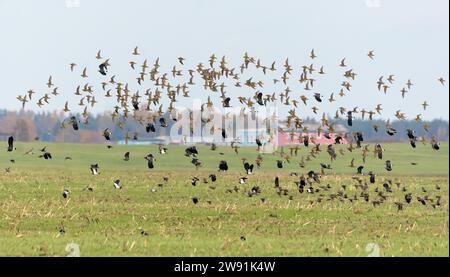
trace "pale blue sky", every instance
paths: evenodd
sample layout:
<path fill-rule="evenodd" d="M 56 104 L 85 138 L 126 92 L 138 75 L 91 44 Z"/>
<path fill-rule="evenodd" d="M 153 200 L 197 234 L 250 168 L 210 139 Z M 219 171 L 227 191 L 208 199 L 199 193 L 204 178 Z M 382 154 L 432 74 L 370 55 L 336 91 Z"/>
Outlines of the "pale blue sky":
<path fill-rule="evenodd" d="M 337 66 L 344 56 L 359 75 L 349 96 L 331 105 L 325 103 L 320 107 L 333 115 L 337 106 L 358 107 L 373 109 L 376 103 L 382 103 L 386 113 L 384 117 L 392 117 L 394 111 L 400 109 L 410 117 L 422 112 L 424 119 L 441 118 L 448 119 L 449 86 L 442 87 L 437 80 L 441 76 L 448 80 L 449 40 L 449 2 L 445 0 L 379 0 L 379 8 L 369 4 L 378 0 L 279 0 L 275 1 L 261 0 L 174 0 L 156 1 L 80 0 L 79 8 L 67 8 L 65 0 L 0 0 L 0 71 L 1 89 L 0 108 L 19 109 L 21 104 L 14 98 L 32 88 L 41 96 L 46 90 L 45 84 L 50 73 L 63 93 L 47 109 L 59 108 L 67 100 L 78 103 L 72 91 L 80 81 L 79 74 L 70 74 L 67 65 L 72 61 L 96 70 L 95 54 L 100 48 L 105 57 L 111 58 L 112 64 L 110 71 L 133 84 L 135 81 L 127 63 L 132 58 L 131 51 L 136 45 L 140 47 L 142 54 L 152 62 L 158 55 L 168 71 L 180 55 L 186 57 L 188 66 L 201 61 L 206 62 L 212 52 L 219 56 L 226 55 L 230 63 L 238 67 L 245 51 L 269 64 L 274 60 L 278 60 L 278 67 L 288 56 L 296 71 L 296 80 L 299 66 L 309 63 L 308 54 L 313 47 L 319 57 L 315 63 L 317 67 L 324 65 L 328 74 L 323 80 L 319 80 L 317 90 L 326 95 L 338 92 L 342 70 Z M 396 74 L 398 81 L 387 97 L 377 92 L 375 82 L 380 75 Z M 406 99 L 402 100 L 399 91 L 408 78 L 416 85 Z M 110 108 L 111 103 L 100 101 L 95 111 L 101 111 Z M 374 62 L 369 61 L 366 54 L 370 49 L 375 50 L 377 56 Z M 298 83 L 292 86 L 294 95 L 303 94 Z M 192 96 L 205 96 L 203 88 L 191 92 Z M 430 104 L 429 110 L 423 111 L 420 104 L 426 99 Z M 91 84 L 99 83 L 101 77 L 93 74 Z M 269 88 L 263 92 L 281 91 L 283 87 Z M 241 94 L 253 95 L 252 91 L 240 90 Z M 311 115 L 311 111 L 302 111 L 304 115 Z M 34 102 L 29 108 L 35 108 Z"/>

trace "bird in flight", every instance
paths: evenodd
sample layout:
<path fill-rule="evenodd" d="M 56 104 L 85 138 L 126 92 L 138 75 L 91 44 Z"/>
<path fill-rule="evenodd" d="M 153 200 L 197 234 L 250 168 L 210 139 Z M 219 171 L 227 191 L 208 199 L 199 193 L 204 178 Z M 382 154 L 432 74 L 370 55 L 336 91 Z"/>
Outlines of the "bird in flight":
<path fill-rule="evenodd" d="M 96 55 L 96 59 L 100 60 L 103 59 L 101 55 L 101 50 L 99 50 Z"/>
<path fill-rule="evenodd" d="M 88 77 L 87 72 L 87 68 L 85 67 L 82 72 L 81 77 L 83 78 L 87 78 Z"/>
<path fill-rule="evenodd" d="M 78 65 L 75 63 L 70 63 L 69 65 L 71 73 L 72 72 L 73 72 L 75 67 Z"/>
<path fill-rule="evenodd" d="M 140 55 L 139 50 L 138 52 L 138 48 L 137 45 L 134 49 L 132 54 L 135 55 Z"/>
<path fill-rule="evenodd" d="M 54 84 L 52 82 L 52 76 L 50 76 L 47 83 L 48 88 L 51 88 Z"/>

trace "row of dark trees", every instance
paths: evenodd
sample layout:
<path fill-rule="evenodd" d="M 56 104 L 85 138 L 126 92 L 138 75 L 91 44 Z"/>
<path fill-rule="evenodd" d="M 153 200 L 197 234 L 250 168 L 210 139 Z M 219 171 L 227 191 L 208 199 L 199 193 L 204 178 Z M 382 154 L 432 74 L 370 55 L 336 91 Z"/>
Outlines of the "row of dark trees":
<path fill-rule="evenodd" d="M 125 125 L 121 128 L 114 124 L 109 113 L 99 114 L 90 116 L 88 124 L 80 123 L 80 131 L 74 132 L 68 124 L 65 129 L 61 129 L 61 123 L 69 117 L 61 112 L 41 112 L 37 113 L 30 111 L 22 111 L 18 112 L 12 111 L 0 110 L 0 137 L 3 141 L 7 136 L 12 135 L 19 141 L 32 141 L 38 139 L 44 141 L 87 143 L 100 143 L 104 141 L 101 135 L 100 135 L 105 128 L 109 128 L 112 132 L 112 140 L 115 141 L 123 140 L 127 131 L 131 137 L 137 132 L 140 140 L 151 140 L 164 135 L 174 122 L 167 120 L 169 125 L 168 128 L 161 128 L 156 124 L 157 129 L 155 133 L 145 133 L 145 127 L 133 120 L 127 120 Z M 406 129 L 411 129 L 415 130 L 417 136 L 424 136 L 428 138 L 434 135 L 441 141 L 448 141 L 449 135 L 449 121 L 437 119 L 432 121 L 426 122 L 429 126 L 429 132 L 426 132 L 423 127 L 424 122 L 417 123 L 413 120 L 393 121 L 392 126 L 397 129 L 398 135 L 392 137 L 387 135 L 384 128 L 385 122 L 381 120 L 375 120 L 371 121 L 367 120 L 355 119 L 352 127 L 348 127 L 345 120 L 339 120 L 335 122 L 347 127 L 347 132 L 351 133 L 358 131 L 363 132 L 366 141 L 390 142 L 407 140 L 406 133 Z M 314 118 L 306 118 L 305 123 L 314 124 L 318 123 Z M 380 129 L 377 133 L 374 129 L 372 125 L 379 125 Z M 166 113 L 163 117 L 170 118 Z"/>

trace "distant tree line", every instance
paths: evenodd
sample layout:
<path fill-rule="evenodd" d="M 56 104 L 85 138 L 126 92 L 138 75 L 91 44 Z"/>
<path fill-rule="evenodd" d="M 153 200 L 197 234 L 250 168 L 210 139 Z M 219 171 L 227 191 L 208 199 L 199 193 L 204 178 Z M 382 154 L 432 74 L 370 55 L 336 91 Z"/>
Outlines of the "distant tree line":
<path fill-rule="evenodd" d="M 104 129 L 109 128 L 112 133 L 112 141 L 119 141 L 124 139 L 127 133 L 131 140 L 136 133 L 139 140 L 144 140 L 151 141 L 161 136 L 165 136 L 172 124 L 171 120 L 167 120 L 169 125 L 168 128 L 162 128 L 156 123 L 156 133 L 147 133 L 144 126 L 134 120 L 125 120 L 119 117 L 115 119 L 115 123 L 112 121 L 110 113 L 99 114 L 90 116 L 87 125 L 80 121 L 80 130 L 75 132 L 67 122 L 67 120 L 70 116 L 66 115 L 62 112 L 52 112 L 14 111 L 0 110 L 0 139 L 5 140 L 8 136 L 12 135 L 19 141 L 31 141 L 35 140 L 60 142 L 81 143 L 101 143 L 105 141 L 101 135 Z M 429 138 L 433 135 L 437 137 L 439 141 L 448 141 L 449 135 L 449 125 L 448 121 L 438 119 L 426 122 L 417 122 L 413 120 L 392 121 L 392 125 L 399 133 L 395 136 L 388 136 L 385 131 L 385 122 L 381 120 L 368 120 L 354 119 L 352 127 L 348 127 L 345 120 L 338 120 L 333 122 L 346 126 L 348 133 L 359 131 L 363 133 L 366 141 L 392 142 L 399 141 L 407 141 L 406 129 L 411 129 L 415 130 L 417 136 L 423 136 Z M 315 119 L 307 117 L 304 121 L 305 124 L 315 124 L 320 123 Z M 425 123 L 429 125 L 429 130 L 427 133 L 423 127 Z M 373 129 L 374 124 L 379 126 L 378 133 Z M 116 123 L 118 122 L 124 122 L 121 129 Z M 169 118 L 167 113 L 164 117 Z M 66 128 L 61 128 L 63 124 Z"/>

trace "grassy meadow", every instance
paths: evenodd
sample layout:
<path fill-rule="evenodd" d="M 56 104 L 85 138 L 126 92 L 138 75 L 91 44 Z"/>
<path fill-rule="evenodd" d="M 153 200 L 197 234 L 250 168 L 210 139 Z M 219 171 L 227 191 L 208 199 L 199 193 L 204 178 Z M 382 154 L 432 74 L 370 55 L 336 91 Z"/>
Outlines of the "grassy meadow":
<path fill-rule="evenodd" d="M 276 160 L 280 159 L 279 154 L 263 154 L 264 162 L 248 179 L 248 184 L 238 184 L 239 177 L 246 176 L 242 163 L 242 157 L 253 163 L 258 154 L 253 147 L 241 147 L 238 154 L 228 147 L 219 147 L 215 152 L 204 146 L 198 146 L 202 167 L 197 170 L 184 155 L 185 146 L 169 146 L 168 155 L 160 155 L 156 145 L 115 145 L 110 149 L 103 145 L 54 144 L 41 142 L 31 143 L 17 142 L 15 152 L 0 151 L 0 256 L 67 256 L 66 246 L 70 243 L 78 243 L 81 256 L 364 256 L 370 255 L 367 244 L 378 244 L 381 256 L 449 256 L 449 233 L 448 144 L 442 144 L 440 152 L 432 150 L 430 145 L 420 145 L 414 150 L 407 144 L 384 144 L 384 160 L 389 159 L 393 164 L 393 172 L 387 172 L 382 161 L 369 154 L 364 171 L 377 173 L 377 182 L 368 186 L 370 201 L 366 201 L 360 197 L 362 190 L 355 179 L 356 168 L 349 168 L 350 159 L 355 158 L 355 166 L 362 165 L 361 150 L 347 151 L 332 163 L 332 170 L 326 170 L 320 184 L 313 185 L 321 190 L 312 194 L 299 192 L 295 183 L 300 178 L 290 173 L 306 174 L 310 169 L 320 173 L 320 162 L 330 162 L 324 145 L 320 155 L 300 168 L 298 162 L 310 149 L 303 148 L 281 169 L 276 168 Z M 144 158 L 150 152 L 156 156 L 155 168 L 150 171 Z M 280 177 L 280 186 L 289 193 L 279 195 L 274 187 L 275 176 Z M 38 158 L 44 146 L 53 156 L 52 161 Z M 230 167 L 228 172 L 217 172 L 220 160 L 226 160 Z M 96 163 L 100 165 L 100 175 L 92 176 L 88 165 Z M 217 182 L 202 182 L 211 172 L 217 175 Z M 255 186 L 260 186 L 260 194 L 249 197 L 248 192 Z M 373 205 L 372 201 L 379 200 L 379 190 L 387 199 L 379 205 Z M 383 184 L 392 180 L 392 192 L 384 191 Z M 413 201 L 407 205 L 404 199 L 405 193 L 412 193 Z M 113 182 L 119 178 L 123 187 L 119 190 L 114 188 Z M 426 206 L 417 201 L 417 197 L 428 198 Z M 123 153 L 131 152 L 129 161 L 123 161 Z M 190 185 L 193 177 L 201 179 L 196 186 Z M 64 189 L 71 191 L 68 198 L 61 197 Z M 403 210 L 398 210 L 395 202 L 403 202 Z M 198 197 L 199 203 L 193 204 L 192 197 Z M 358 177 L 368 182 L 368 175 Z M 440 205 L 436 205 L 437 197 L 441 197 Z M 32 148 L 33 154 L 23 155 Z M 284 152 L 289 154 L 289 147 L 284 147 Z M 141 235 L 142 228 L 149 236 Z M 332 199 L 330 195 L 342 195 Z M 66 233 L 59 233 L 62 227 Z M 328 189 L 320 188 L 329 185 Z"/>

